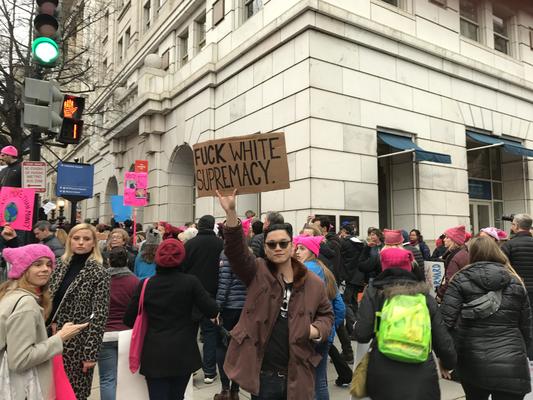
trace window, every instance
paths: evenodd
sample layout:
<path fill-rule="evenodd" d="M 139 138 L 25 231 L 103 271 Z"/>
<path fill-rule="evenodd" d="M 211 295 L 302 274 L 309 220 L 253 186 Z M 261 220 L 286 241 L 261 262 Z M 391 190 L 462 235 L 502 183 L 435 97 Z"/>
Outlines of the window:
<path fill-rule="evenodd" d="M 119 64 L 122 60 L 123 58 L 123 41 L 121 38 L 118 42 L 117 49 L 117 56 Z"/>
<path fill-rule="evenodd" d="M 124 44 L 126 51 L 129 48 L 131 36 L 131 29 L 129 28 L 127 28 L 125 32 L 124 40 Z"/>
<path fill-rule="evenodd" d="M 169 54 L 170 52 L 168 48 L 162 55 L 161 58 L 161 68 L 164 70 L 168 70 L 169 68 Z"/>
<path fill-rule="evenodd" d="M 188 61 L 188 41 L 189 35 L 188 30 L 186 30 L 180 35 L 179 36 L 179 44 L 180 64 L 181 66 L 185 65 Z"/>
<path fill-rule="evenodd" d="M 435 4 L 439 5 L 443 7 L 446 7 L 446 0 L 431 0 L 429 1 Z"/>
<path fill-rule="evenodd" d="M 394 6 L 399 7 L 399 0 L 381 0 L 384 2 L 390 4 Z"/>
<path fill-rule="evenodd" d="M 213 5 L 213 26 L 217 25 L 220 22 L 224 19 L 224 0 L 217 0 Z"/>
<path fill-rule="evenodd" d="M 248 19 L 254 15 L 262 8 L 263 4 L 262 5 L 262 0 L 244 0 L 244 20 Z"/>
<path fill-rule="evenodd" d="M 475 41 L 479 41 L 479 18 L 478 5 L 476 0 L 460 0 L 460 34 L 470 39 Z"/>
<path fill-rule="evenodd" d="M 143 21 L 145 30 L 147 30 L 150 26 L 150 14 L 151 4 L 150 0 L 147 2 L 146 2 L 143 8 Z"/>
<path fill-rule="evenodd" d="M 198 50 L 202 49 L 205 46 L 206 42 L 206 16 L 204 12 L 195 22 L 195 24 L 197 35 L 196 39 L 197 41 L 197 46 Z"/>
<path fill-rule="evenodd" d="M 494 48 L 499 51 L 506 54 L 510 54 L 510 50 L 509 43 L 510 43 L 509 36 L 509 27 L 508 18 L 500 12 L 495 8 L 493 12 L 493 21 L 494 43 Z"/>

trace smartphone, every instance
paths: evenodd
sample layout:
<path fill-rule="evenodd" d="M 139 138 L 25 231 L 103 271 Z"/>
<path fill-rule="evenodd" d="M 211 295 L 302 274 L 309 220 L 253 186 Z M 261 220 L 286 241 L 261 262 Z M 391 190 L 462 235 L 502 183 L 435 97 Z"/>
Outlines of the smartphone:
<path fill-rule="evenodd" d="M 90 322 L 94 317 L 94 313 L 90 313 L 92 314 L 86 318 L 85 318 L 81 321 L 77 323 L 79 324 L 84 324 Z"/>

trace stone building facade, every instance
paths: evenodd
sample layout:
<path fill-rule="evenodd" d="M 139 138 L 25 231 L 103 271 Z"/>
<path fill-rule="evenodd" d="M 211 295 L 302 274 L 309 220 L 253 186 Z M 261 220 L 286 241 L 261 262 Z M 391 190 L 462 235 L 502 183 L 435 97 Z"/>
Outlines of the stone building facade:
<path fill-rule="evenodd" d="M 488 225 L 502 226 L 501 215 L 533 210 L 533 165 L 528 157 L 533 144 L 533 7 L 529 1 L 446 0 L 119 0 L 92 41 L 99 50 L 100 77 L 103 88 L 89 102 L 94 127 L 83 144 L 70 154 L 95 165 L 95 197 L 83 203 L 83 216 L 107 221 L 112 216 L 110 196 L 120 193 L 125 174 L 137 158 L 149 160 L 149 205 L 138 212 L 143 223 L 164 220 L 178 225 L 207 213 L 222 216 L 214 198 L 195 198 L 191 145 L 201 141 L 257 132 L 285 131 L 291 184 L 290 189 L 240 197 L 238 207 L 242 215 L 246 209 L 282 211 L 288 222 L 301 226 L 309 214 L 330 215 L 338 226 L 345 221 L 355 221 L 363 232 L 370 226 L 405 228 L 417 227 L 429 238 L 437 237 L 446 227 L 463 223 L 475 230 Z"/>

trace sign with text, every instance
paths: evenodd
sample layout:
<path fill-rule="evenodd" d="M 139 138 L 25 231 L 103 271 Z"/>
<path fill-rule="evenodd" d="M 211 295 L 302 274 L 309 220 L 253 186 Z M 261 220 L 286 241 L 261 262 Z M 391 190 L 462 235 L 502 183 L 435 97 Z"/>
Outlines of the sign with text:
<path fill-rule="evenodd" d="M 233 188 L 237 188 L 239 194 L 249 194 L 289 188 L 289 176 L 284 133 L 276 133 L 254 134 L 250 135 L 233 137 L 199 143 L 193 146 L 193 153 L 195 168 L 195 174 L 198 197 L 215 196 L 217 190 L 228 194 Z"/>
<path fill-rule="evenodd" d="M 134 167 L 134 172 L 148 172 L 148 160 L 135 160 Z"/>
<path fill-rule="evenodd" d="M 35 190 L 24 188 L 2 187 L 0 191 L 0 227 L 9 224 L 13 229 L 17 230 L 32 231 L 32 226 L 33 214 L 35 195 Z"/>
<path fill-rule="evenodd" d="M 46 162 L 36 161 L 25 161 L 21 163 L 22 165 L 22 187 L 25 188 L 33 189 L 37 192 L 46 192 L 46 177 L 47 171 Z"/>
<path fill-rule="evenodd" d="M 59 197 L 68 197 L 70 196 L 84 198 L 91 198 L 93 194 L 94 166 L 89 164 L 59 162 L 57 169 L 57 174 L 56 195 Z"/>
<path fill-rule="evenodd" d="M 148 174 L 146 173 L 128 172 L 125 174 L 124 185 L 124 205 L 129 206 L 138 207 L 147 206 L 147 192 Z"/>

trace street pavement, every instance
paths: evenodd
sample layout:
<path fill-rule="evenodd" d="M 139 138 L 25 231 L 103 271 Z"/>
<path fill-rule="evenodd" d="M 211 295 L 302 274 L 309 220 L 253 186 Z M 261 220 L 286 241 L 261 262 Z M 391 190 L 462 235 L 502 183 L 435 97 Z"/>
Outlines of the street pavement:
<path fill-rule="evenodd" d="M 214 383 L 208 385 L 203 383 L 203 374 L 201 370 L 193 377 L 193 382 L 194 386 L 193 395 L 193 400 L 212 400 L 215 394 L 219 393 L 221 389 L 219 377 Z M 337 377 L 333 364 L 328 362 L 328 375 L 330 399 L 335 400 L 350 400 L 348 388 L 337 387 L 334 382 Z M 440 379 L 441 394 L 442 394 L 441 400 L 454 400 L 465 399 L 461 385 L 455 382 L 448 381 Z M 100 400 L 99 392 L 98 371 L 95 371 L 95 378 L 93 384 L 92 394 L 88 400 Z M 240 399 L 247 400 L 251 398 L 249 394 L 245 392 L 241 392 Z M 355 348 L 356 343 L 352 342 Z M 128 400 L 126 399 L 116 399 L 119 400 Z"/>

